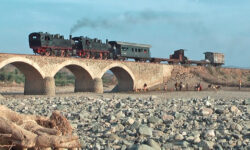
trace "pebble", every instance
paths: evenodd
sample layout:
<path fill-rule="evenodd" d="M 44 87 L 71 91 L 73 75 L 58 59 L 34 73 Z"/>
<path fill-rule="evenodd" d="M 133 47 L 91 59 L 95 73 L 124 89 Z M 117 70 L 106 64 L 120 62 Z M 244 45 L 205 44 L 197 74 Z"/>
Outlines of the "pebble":
<path fill-rule="evenodd" d="M 184 138 L 182 134 L 176 134 L 175 136 L 175 140 L 183 140 Z"/>
<path fill-rule="evenodd" d="M 152 137 L 152 130 L 153 132 L 152 128 L 150 128 L 145 125 L 141 125 L 139 128 L 138 132 L 140 135 Z"/>
<path fill-rule="evenodd" d="M 200 111 L 201 115 L 203 116 L 207 116 L 212 114 L 213 112 L 213 110 L 209 108 L 202 108 Z"/>
<path fill-rule="evenodd" d="M 19 113 L 48 116 L 55 110 L 61 111 L 71 123 L 74 129 L 74 134 L 77 134 L 80 138 L 82 149 L 104 149 L 108 150 L 115 149 L 123 149 L 121 150 L 131 149 L 155 150 L 168 149 L 247 149 L 250 143 L 249 139 L 250 135 L 249 130 L 250 125 L 248 107 L 250 103 L 250 99 L 219 99 L 208 97 L 198 98 L 163 99 L 159 96 L 153 95 L 136 98 L 132 95 L 125 98 L 119 98 L 117 94 L 111 98 L 106 98 L 102 96 L 98 98 L 83 96 L 71 96 L 61 97 L 57 96 L 51 97 L 9 98 L 0 99 L 0 103 Z"/>

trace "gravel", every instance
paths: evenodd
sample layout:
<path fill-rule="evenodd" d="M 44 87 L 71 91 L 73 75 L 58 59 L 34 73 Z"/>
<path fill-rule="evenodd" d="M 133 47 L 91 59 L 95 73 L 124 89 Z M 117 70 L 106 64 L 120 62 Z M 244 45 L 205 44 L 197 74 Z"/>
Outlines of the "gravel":
<path fill-rule="evenodd" d="M 118 94 L 114 93 L 97 94 L 91 93 L 63 94 L 54 97 L 38 96 L 25 96 L 17 95 L 15 96 L 5 95 L 6 99 L 0 99 L 0 104 L 4 105 L 17 112 L 24 114 L 33 114 L 37 115 L 50 116 L 54 110 L 59 110 L 70 121 L 75 133 L 79 136 L 82 145 L 82 149 L 98 149 L 113 150 L 111 149 L 134 150 L 143 149 L 143 150 L 188 149 L 250 149 L 250 92 L 234 92 L 223 91 L 215 92 L 212 91 L 208 92 L 171 92 L 165 93 L 161 92 L 139 93 L 141 94 L 127 93 Z"/>

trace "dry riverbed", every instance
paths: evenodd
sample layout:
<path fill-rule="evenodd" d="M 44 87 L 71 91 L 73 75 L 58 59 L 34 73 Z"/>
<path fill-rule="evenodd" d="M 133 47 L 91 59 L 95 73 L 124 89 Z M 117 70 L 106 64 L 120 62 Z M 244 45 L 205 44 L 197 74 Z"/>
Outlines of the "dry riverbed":
<path fill-rule="evenodd" d="M 4 105 L 17 112 L 25 114 L 33 114 L 49 116 L 55 110 L 59 110 L 68 118 L 75 129 L 75 133 L 81 138 L 82 149 L 105 149 L 109 150 L 114 149 L 139 149 L 143 150 L 178 149 L 196 149 L 200 148 L 207 149 L 250 149 L 250 91 L 207 91 L 197 92 L 191 91 L 189 92 L 158 92 L 136 93 L 106 93 L 102 94 L 86 93 L 75 93 L 61 94 L 52 97 L 42 96 L 24 96 L 21 94 L 10 95 L 2 94 L 8 99 L 1 99 L 0 104 Z"/>

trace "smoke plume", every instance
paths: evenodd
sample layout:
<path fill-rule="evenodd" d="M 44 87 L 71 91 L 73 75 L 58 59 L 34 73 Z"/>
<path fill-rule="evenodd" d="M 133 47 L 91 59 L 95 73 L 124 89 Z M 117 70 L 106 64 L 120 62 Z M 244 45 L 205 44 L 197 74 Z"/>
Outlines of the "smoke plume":
<path fill-rule="evenodd" d="M 94 28 L 92 29 L 99 28 L 104 28 L 102 29 L 111 28 L 118 28 L 124 25 L 132 24 L 130 25 L 136 24 L 140 24 L 144 23 L 158 19 L 163 16 L 152 11 L 145 11 L 137 13 L 131 12 L 127 12 L 119 16 L 114 17 L 108 16 L 105 18 L 100 18 L 100 17 L 96 19 L 83 18 L 77 21 L 75 25 L 71 28 L 70 33 L 71 34 L 77 31 L 82 28 Z"/>

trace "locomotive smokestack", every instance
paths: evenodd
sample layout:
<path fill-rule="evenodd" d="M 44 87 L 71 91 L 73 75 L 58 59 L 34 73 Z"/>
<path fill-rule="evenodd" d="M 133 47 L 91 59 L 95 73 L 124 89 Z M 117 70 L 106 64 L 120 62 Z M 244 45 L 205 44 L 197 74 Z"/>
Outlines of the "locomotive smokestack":
<path fill-rule="evenodd" d="M 106 45 L 108 43 L 108 39 L 106 39 Z"/>
<path fill-rule="evenodd" d="M 69 37 L 70 41 L 72 39 L 72 35 L 70 35 Z"/>

